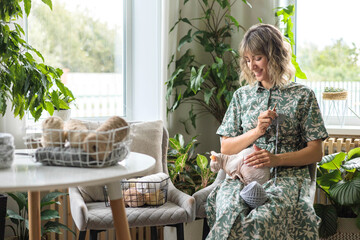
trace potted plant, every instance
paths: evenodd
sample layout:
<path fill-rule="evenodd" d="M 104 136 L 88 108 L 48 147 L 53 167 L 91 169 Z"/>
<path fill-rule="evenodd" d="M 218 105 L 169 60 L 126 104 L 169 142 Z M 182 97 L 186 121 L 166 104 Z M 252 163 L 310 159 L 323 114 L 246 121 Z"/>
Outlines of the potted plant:
<path fill-rule="evenodd" d="M 204 156 L 198 153 L 194 158 L 194 150 L 198 143 L 197 142 L 196 137 L 192 138 L 189 143 L 185 143 L 183 135 L 177 133 L 174 137 L 169 139 L 170 146 L 168 152 L 168 168 L 170 177 L 176 188 L 190 195 L 212 183 L 217 175 L 210 170 L 208 159 Z"/>
<path fill-rule="evenodd" d="M 17 203 L 18 209 L 18 213 L 11 209 L 7 209 L 7 218 L 16 226 L 10 225 L 6 225 L 6 227 L 10 228 L 15 236 L 17 240 L 29 240 L 28 218 L 27 220 L 28 212 L 28 194 L 25 192 L 17 192 L 15 193 L 6 193 Z M 57 201 L 55 199 L 60 196 L 67 195 L 67 193 L 57 192 L 50 192 L 44 196 L 41 200 L 41 220 L 46 221 L 41 228 L 42 240 L 46 240 L 49 239 L 49 233 L 53 232 L 57 234 L 61 234 L 60 229 L 64 229 L 70 231 L 75 235 L 75 233 L 65 225 L 53 220 L 60 218 L 58 211 L 46 208 L 50 205 L 55 204 L 61 204 Z"/>
<path fill-rule="evenodd" d="M 36 121 L 39 119 L 43 111 L 51 112 L 53 108 L 47 103 L 49 93 L 52 96 L 55 89 L 65 95 L 64 96 L 73 98 L 71 91 L 61 82 L 60 78 L 63 73 L 61 69 L 52 67 L 44 64 L 44 59 L 40 52 L 35 49 L 27 43 L 24 37 L 25 32 L 17 22 L 22 20 L 23 14 L 29 17 L 31 6 L 31 0 L 26 0 L 22 1 L 16 0 L 2 1 L 0 8 L 0 75 L 1 82 L 0 93 L 0 114 L 4 115 L 6 112 L 7 104 L 10 103 L 15 117 L 23 118 L 25 112 L 29 111 Z M 42 1 L 52 9 L 52 0 Z M 41 59 L 40 63 L 35 60 L 33 53 Z M 24 1 L 24 13 L 20 5 Z"/>
<path fill-rule="evenodd" d="M 68 92 L 68 95 L 66 95 L 62 92 L 58 90 L 54 90 L 50 93 L 48 94 L 47 99 L 49 99 L 44 102 L 47 106 L 48 111 L 51 116 L 53 115 L 58 116 L 64 120 L 65 121 L 69 119 L 70 117 L 71 112 L 70 105 L 75 99 L 75 98 L 72 93 L 68 88 L 63 91 Z"/>
<path fill-rule="evenodd" d="M 317 165 L 317 187 L 325 193 L 329 201 L 330 205 L 319 204 L 315 204 L 314 207 L 317 214 L 322 220 L 319 228 L 320 237 L 326 237 L 336 234 L 339 218 L 353 218 L 353 222 L 355 223 L 360 233 L 360 148 L 354 148 L 347 153 L 341 152 L 325 156 L 322 159 Z"/>
<path fill-rule="evenodd" d="M 327 87 L 325 87 L 322 97 L 323 97 L 323 100 L 346 100 L 347 98 L 348 93 L 345 89 L 341 88 Z"/>

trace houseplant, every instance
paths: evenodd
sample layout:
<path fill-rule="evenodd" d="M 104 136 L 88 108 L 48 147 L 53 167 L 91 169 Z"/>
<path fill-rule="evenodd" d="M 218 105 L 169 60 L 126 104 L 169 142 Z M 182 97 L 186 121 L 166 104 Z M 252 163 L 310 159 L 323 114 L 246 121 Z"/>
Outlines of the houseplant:
<path fill-rule="evenodd" d="M 238 51 L 230 46 L 230 40 L 234 31 L 246 30 L 231 14 L 231 7 L 238 1 L 221 0 L 203 0 L 198 2 L 202 10 L 201 15 L 190 19 L 181 16 L 181 10 L 178 20 L 171 29 L 170 32 L 174 30 L 176 26 L 185 24 L 190 28 L 187 33 L 180 39 L 177 49 L 179 51 L 183 48 L 192 44 L 198 44 L 202 51 L 196 55 L 190 48 L 182 54 L 174 61 L 174 54 L 169 64 L 175 63 L 175 69 L 167 82 L 167 92 L 166 97 L 168 104 L 168 113 L 174 112 L 182 103 L 190 104 L 191 108 L 188 119 L 191 121 L 193 127 L 196 128 L 196 120 L 198 116 L 209 113 L 214 116 L 217 122 L 221 123 L 223 117 L 231 100 L 233 93 L 240 85 L 238 71 L 239 73 Z M 208 62 L 198 62 L 199 55 L 208 56 Z M 241 1 L 251 8 L 251 5 L 245 0 Z M 184 1 L 184 5 L 188 2 L 189 1 Z M 196 27 L 201 24 L 202 27 Z M 170 97 L 174 94 L 173 98 Z"/>
<path fill-rule="evenodd" d="M 322 97 L 323 97 L 323 100 L 346 100 L 347 98 L 348 93 L 345 89 L 341 88 L 327 87 L 325 87 Z"/>
<path fill-rule="evenodd" d="M 204 155 L 198 154 L 195 157 L 194 150 L 198 144 L 195 136 L 187 143 L 185 143 L 184 138 L 181 134 L 176 134 L 174 137 L 169 139 L 170 147 L 168 151 L 168 169 L 170 177 L 176 188 L 190 195 L 212 183 L 215 180 L 216 174 L 212 172 L 208 166 L 209 165 L 208 160 Z"/>
<path fill-rule="evenodd" d="M 15 226 L 11 225 L 6 225 L 11 229 L 18 240 L 25 240 L 29 239 L 28 220 L 27 218 L 28 214 L 28 194 L 25 192 L 17 192 L 13 193 L 6 193 L 17 203 L 18 209 L 18 213 L 10 209 L 7 210 L 7 216 Z M 70 231 L 75 235 L 75 233 L 65 225 L 62 224 L 56 221 L 50 221 L 60 218 L 58 211 L 45 208 L 48 206 L 54 204 L 60 204 L 60 202 L 53 200 L 60 196 L 67 195 L 67 193 L 57 192 L 50 192 L 44 196 L 41 200 L 41 220 L 46 221 L 42 227 L 41 232 L 43 240 L 48 239 L 48 233 L 53 232 L 57 234 L 61 234 L 60 229 L 64 229 Z"/>
<path fill-rule="evenodd" d="M 25 112 L 29 111 L 36 121 L 39 119 L 44 110 L 50 112 L 52 111 L 52 107 L 47 103 L 48 95 L 52 95 L 55 89 L 66 96 L 73 98 L 71 91 L 61 82 L 60 78 L 62 74 L 62 70 L 44 64 L 44 59 L 40 52 L 35 49 L 27 43 L 24 37 L 25 33 L 18 22 L 23 18 L 23 11 L 20 5 L 23 1 L 25 16 L 29 16 L 31 8 L 31 0 L 10 0 L 2 1 L 0 8 L 0 80 L 1 84 L 0 91 L 0 114 L 5 115 L 8 102 L 12 104 L 12 110 L 15 117 L 23 118 Z M 52 8 L 52 0 L 42 0 L 45 4 Z M 35 60 L 33 53 L 41 59 L 40 63 Z"/>
<path fill-rule="evenodd" d="M 322 220 L 319 231 L 321 237 L 327 237 L 336 234 L 338 217 L 351 218 L 356 219 L 356 224 L 359 230 L 360 228 L 360 152 L 360 148 L 354 148 L 347 153 L 341 152 L 325 156 L 322 159 L 317 165 L 317 187 L 325 193 L 331 205 L 315 204 L 314 207 L 317 214 Z"/>

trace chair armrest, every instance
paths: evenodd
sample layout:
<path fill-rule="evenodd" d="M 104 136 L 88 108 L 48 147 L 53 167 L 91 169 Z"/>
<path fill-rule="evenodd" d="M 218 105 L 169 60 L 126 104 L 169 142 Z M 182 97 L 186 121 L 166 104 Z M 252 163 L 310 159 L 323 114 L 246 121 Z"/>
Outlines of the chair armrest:
<path fill-rule="evenodd" d="M 79 230 L 82 231 L 86 230 L 87 226 L 88 214 L 88 210 L 84 200 L 82 196 L 77 187 L 73 187 L 75 188 L 69 188 L 69 194 L 70 204 L 71 214 L 74 221 L 74 222 Z"/>
<path fill-rule="evenodd" d="M 199 218 L 205 218 L 206 216 L 204 208 L 207 198 L 210 193 L 221 181 L 225 179 L 226 173 L 222 170 L 221 169 L 218 173 L 216 178 L 214 182 L 210 185 L 196 192 L 192 195 L 195 198 L 196 202 L 196 217 Z"/>
<path fill-rule="evenodd" d="M 195 220 L 195 199 L 191 196 L 179 190 L 175 187 L 171 181 L 169 181 L 168 192 L 168 200 L 173 203 L 185 209 L 185 210 L 187 214 L 187 221 L 185 222 L 191 222 Z"/>

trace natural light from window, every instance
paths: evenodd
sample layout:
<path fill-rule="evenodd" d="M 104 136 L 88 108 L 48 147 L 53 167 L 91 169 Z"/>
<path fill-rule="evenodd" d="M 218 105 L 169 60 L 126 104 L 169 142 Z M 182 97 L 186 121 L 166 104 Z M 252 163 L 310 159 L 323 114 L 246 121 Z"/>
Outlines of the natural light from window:
<path fill-rule="evenodd" d="M 356 0 L 349 0 L 342 2 L 331 0 L 298 0 L 296 7 L 297 11 L 296 20 L 297 59 L 302 69 L 307 75 L 307 80 L 296 79 L 298 81 L 310 86 L 316 93 L 325 121 L 326 125 L 360 125 L 360 120 L 352 111 L 360 115 L 360 64 L 359 59 L 360 33 L 356 28 L 356 24 L 358 20 L 358 10 L 360 6 L 360 2 Z M 323 92 L 326 87 L 344 89 L 348 94 L 346 100 L 336 100 L 323 98 Z"/>
<path fill-rule="evenodd" d="M 73 93 L 76 98 L 76 106 L 72 105 L 71 118 L 98 118 L 116 115 L 125 116 L 125 87 L 123 75 L 123 1 L 113 0 L 104 0 L 100 2 L 96 0 L 53 0 L 53 8 L 52 12 L 46 4 L 33 2 L 31 13 L 28 20 L 28 42 L 43 54 L 46 64 L 63 69 L 62 81 Z"/>

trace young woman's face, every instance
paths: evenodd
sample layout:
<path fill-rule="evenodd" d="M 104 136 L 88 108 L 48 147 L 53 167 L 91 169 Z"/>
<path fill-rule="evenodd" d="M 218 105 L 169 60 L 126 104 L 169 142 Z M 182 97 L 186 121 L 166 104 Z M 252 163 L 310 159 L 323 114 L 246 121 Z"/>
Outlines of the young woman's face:
<path fill-rule="evenodd" d="M 257 81 L 261 82 L 264 87 L 266 88 L 271 87 L 271 85 L 267 69 L 268 61 L 266 56 L 264 55 L 254 55 L 250 53 L 246 53 L 244 56 L 246 63 L 249 68 L 254 74 Z"/>

